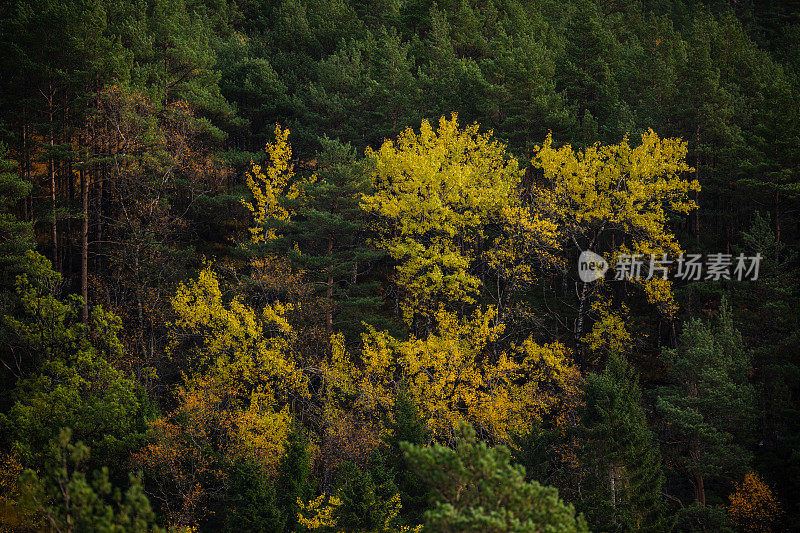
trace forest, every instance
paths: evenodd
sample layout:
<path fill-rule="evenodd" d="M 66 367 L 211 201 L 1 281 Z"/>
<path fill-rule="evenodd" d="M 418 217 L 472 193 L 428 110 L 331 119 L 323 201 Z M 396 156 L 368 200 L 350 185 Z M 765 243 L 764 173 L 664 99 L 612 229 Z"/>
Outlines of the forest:
<path fill-rule="evenodd" d="M 0 12 L 0 532 L 106 532 L 535 533 L 554 532 L 783 532 L 800 524 L 800 32 L 800 2 L 767 0 L 7 0 Z"/>

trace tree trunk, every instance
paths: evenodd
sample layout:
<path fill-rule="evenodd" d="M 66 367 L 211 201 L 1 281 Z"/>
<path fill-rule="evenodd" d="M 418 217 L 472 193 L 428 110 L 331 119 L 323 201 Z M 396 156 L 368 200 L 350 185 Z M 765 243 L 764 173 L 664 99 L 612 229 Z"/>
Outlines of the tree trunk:
<path fill-rule="evenodd" d="M 89 172 L 88 168 L 84 167 L 81 172 L 81 189 L 82 215 L 81 246 L 81 294 L 83 298 L 83 318 L 84 324 L 88 325 L 88 257 L 89 215 L 88 210 L 89 200 Z M 86 158 L 88 163 L 88 147 L 86 153 Z"/>
<path fill-rule="evenodd" d="M 331 271 L 332 265 L 328 265 L 327 287 L 326 294 L 327 303 L 326 308 L 326 330 L 329 337 L 332 333 L 332 315 L 333 303 L 332 299 L 333 293 L 333 277 Z M 332 257 L 333 247 L 333 237 L 329 235 L 328 240 L 327 255 L 330 261 Z"/>
<path fill-rule="evenodd" d="M 580 359 L 580 365 L 584 365 L 584 356 L 583 329 L 586 311 L 586 307 L 588 292 L 588 283 L 582 282 L 583 286 L 581 292 L 577 319 L 576 321 L 575 340 Z"/>
<path fill-rule="evenodd" d="M 694 473 L 695 496 L 696 500 L 702 505 L 705 505 L 705 499 L 704 480 L 702 475 L 698 473 Z"/>
<path fill-rule="evenodd" d="M 615 475 L 615 469 L 613 464 L 610 464 L 609 467 L 610 491 L 611 498 L 610 501 L 613 508 L 616 508 L 616 498 Z"/>
<path fill-rule="evenodd" d="M 56 270 L 60 271 L 58 256 L 58 238 L 57 225 L 55 163 L 53 155 L 54 145 L 53 103 L 54 91 L 51 85 L 48 99 L 50 130 L 50 137 L 49 141 L 50 147 L 50 156 L 49 160 L 50 172 L 51 219 L 52 258 L 53 266 Z"/>

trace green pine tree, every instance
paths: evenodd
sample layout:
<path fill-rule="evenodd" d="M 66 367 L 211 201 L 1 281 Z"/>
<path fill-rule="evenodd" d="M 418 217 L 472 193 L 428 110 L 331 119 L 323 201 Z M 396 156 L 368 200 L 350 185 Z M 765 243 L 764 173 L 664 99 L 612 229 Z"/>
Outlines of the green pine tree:
<path fill-rule="evenodd" d="M 589 531 L 581 514 L 576 516 L 573 506 L 559 500 L 557 489 L 542 486 L 536 481 L 526 482 L 524 468 L 512 464 L 510 451 L 504 446 L 491 447 L 476 438 L 474 429 L 466 425 L 454 449 L 438 444 L 428 447 L 404 443 L 402 446 L 414 468 L 432 489 L 434 507 L 425 513 L 425 531 L 440 532 L 468 532 L 481 533 L 558 531 L 569 532 Z"/>
<path fill-rule="evenodd" d="M 337 496 L 341 502 L 334 512 L 336 531 L 347 533 L 366 533 L 391 531 L 395 529 L 398 514 L 397 489 L 386 466 L 384 458 L 375 451 L 366 467 L 362 468 L 348 461 L 340 466 Z"/>
<path fill-rule="evenodd" d="M 299 215 L 280 231 L 284 237 L 275 243 L 293 262 L 308 273 L 321 298 L 325 301 L 325 320 L 328 334 L 338 331 L 344 334 L 349 343 L 358 343 L 364 322 L 382 329 L 394 327 L 380 312 L 381 302 L 376 283 L 370 272 L 376 260 L 382 257 L 381 253 L 368 247 L 365 215 L 359 206 L 360 196 L 370 188 L 369 177 L 361 161 L 357 163 L 353 147 L 323 137 L 321 151 L 317 157 L 316 181 L 305 186 L 303 196 L 297 207 Z"/>
<path fill-rule="evenodd" d="M 281 461 L 279 467 L 280 473 L 276 485 L 276 495 L 275 500 L 281 516 L 280 523 L 283 528 L 275 531 L 293 532 L 297 529 L 298 499 L 302 501 L 308 501 L 313 492 L 313 480 L 311 476 L 311 459 L 308 447 L 308 436 L 306 430 L 299 422 L 295 422 L 289 437 L 289 441 L 285 455 Z"/>
<path fill-rule="evenodd" d="M 15 213 L 20 201 L 27 197 L 31 189 L 31 183 L 25 180 L 17 171 L 17 165 L 12 161 L 8 160 L 8 148 L 0 143 L 0 233 L 3 237 L 0 241 L 0 292 L 7 293 L 13 286 L 16 276 L 26 271 L 28 263 L 26 252 L 33 248 L 33 238 L 31 224 L 19 220 Z M 0 294 L 0 314 L 4 309 L 4 296 Z"/>
<path fill-rule="evenodd" d="M 395 481 L 400 495 L 402 507 L 401 516 L 405 524 L 411 526 L 422 523 L 422 516 L 428 505 L 429 495 L 426 484 L 408 464 L 401 446 L 403 442 L 423 447 L 429 441 L 430 435 L 425 422 L 412 398 L 407 392 L 405 388 L 401 388 L 394 405 L 394 418 L 390 423 L 391 435 L 387 440 L 387 458 L 388 466 L 394 471 Z"/>
<path fill-rule="evenodd" d="M 24 471 L 21 478 L 25 503 L 41 518 L 43 529 L 55 531 L 91 531 L 99 533 L 142 533 L 164 531 L 155 525 L 155 516 L 143 488 L 140 475 L 129 474 L 129 487 L 124 493 L 111 483 L 108 469 L 104 466 L 87 477 L 86 468 L 91 450 L 81 442 L 71 443 L 72 433 L 69 428 L 61 429 L 57 442 L 52 446 L 51 457 L 42 465 Z"/>
<path fill-rule="evenodd" d="M 667 376 L 671 385 L 658 390 L 657 408 L 664 420 L 664 441 L 669 443 L 667 450 L 677 471 L 687 478 L 692 487 L 691 497 L 701 505 L 721 504 L 731 481 L 738 479 L 749 465 L 751 454 L 748 449 L 754 423 L 755 389 L 747 380 L 750 369 L 750 352 L 744 348 L 741 334 L 734 326 L 730 308 L 724 299 L 717 319 L 711 327 L 696 319 L 689 321 L 680 337 L 678 349 L 664 351 L 664 358 L 669 367 Z"/>
<path fill-rule="evenodd" d="M 590 523 L 600 531 L 662 531 L 666 527 L 662 520 L 663 506 L 661 491 L 664 481 L 659 450 L 653 432 L 649 429 L 641 401 L 641 393 L 635 371 L 619 355 L 611 355 L 602 374 L 589 374 L 586 386 L 586 399 L 581 428 L 582 461 L 585 475 L 581 490 L 586 516 Z"/>
<path fill-rule="evenodd" d="M 758 389 L 759 426 L 761 438 L 755 458 L 755 471 L 771 473 L 770 481 L 782 494 L 797 494 L 800 489 L 800 367 L 796 358 L 797 348 L 800 343 L 800 312 L 797 307 L 800 296 L 800 272 L 797 267 L 798 254 L 776 239 L 769 217 L 763 217 L 757 212 L 751 228 L 742 234 L 742 247 L 735 250 L 751 257 L 760 254 L 761 258 L 758 280 L 736 282 L 734 297 L 736 315 L 740 322 L 743 336 L 753 348 L 754 380 Z M 799 502 L 785 501 L 789 523 L 800 513 Z"/>

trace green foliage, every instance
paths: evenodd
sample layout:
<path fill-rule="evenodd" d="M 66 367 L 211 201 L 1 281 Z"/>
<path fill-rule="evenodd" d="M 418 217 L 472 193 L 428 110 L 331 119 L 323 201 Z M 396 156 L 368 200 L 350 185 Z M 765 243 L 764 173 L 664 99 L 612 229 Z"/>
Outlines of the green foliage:
<path fill-rule="evenodd" d="M 664 481 L 659 450 L 653 432 L 649 429 L 641 401 L 641 393 L 635 371 L 617 354 L 610 356 L 603 374 L 590 374 L 587 379 L 585 408 L 581 424 L 581 461 L 584 478 L 581 493 L 587 518 L 594 529 L 606 531 L 663 531 L 666 527 L 663 518 L 663 503 L 661 492 Z"/>
<path fill-rule="evenodd" d="M 64 427 L 71 428 L 76 438 L 93 444 L 95 464 L 121 465 L 130 451 L 141 442 L 148 405 L 141 389 L 129 376 L 113 367 L 111 361 L 120 359 L 123 349 L 116 335 L 121 326 L 119 318 L 104 312 L 99 306 L 92 309 L 88 327 L 80 321 L 82 301 L 74 296 L 61 302 L 47 287 L 57 283 L 59 278 L 38 254 L 29 251 L 31 275 L 20 275 L 17 287 L 20 303 L 20 312 L 2 317 L 2 331 L 19 362 L 17 368 L 19 381 L 11 396 L 13 404 L 0 418 L 5 444 L 13 448 L 25 465 L 40 464 L 48 454 L 49 448 Z"/>
<path fill-rule="evenodd" d="M 425 530 L 444 532 L 492 532 L 589 531 L 583 518 L 575 515 L 574 508 L 560 500 L 556 489 L 542 486 L 535 481 L 525 482 L 524 468 L 512 465 L 510 451 L 504 446 L 490 447 L 484 442 L 478 441 L 471 427 L 464 426 L 462 435 L 453 449 L 438 444 L 428 447 L 406 444 L 402 445 L 415 469 L 431 488 L 434 507 L 425 513 Z"/>
<path fill-rule="evenodd" d="M 313 481 L 311 477 L 311 459 L 308 447 L 308 437 L 305 429 L 299 423 L 295 423 L 289 436 L 286 452 L 279 465 L 280 473 L 276 485 L 275 501 L 281 514 L 282 531 L 295 531 L 297 527 L 298 501 L 307 501 L 313 492 Z"/>
<path fill-rule="evenodd" d="M 800 490 L 800 465 L 798 453 L 800 442 L 800 421 L 796 399 L 800 393 L 800 368 L 794 355 L 800 340 L 800 313 L 797 308 L 797 302 L 800 298 L 800 271 L 796 268 L 798 255 L 784 243 L 777 240 L 770 226 L 770 219 L 757 213 L 751 227 L 742 237 L 742 252 L 748 255 L 760 254 L 762 258 L 759 279 L 756 283 L 746 282 L 737 283 L 731 292 L 734 312 L 746 343 L 752 346 L 754 377 L 758 394 L 759 432 L 762 440 L 756 452 L 755 465 L 758 472 L 772 472 L 772 479 L 785 494 L 793 494 Z M 795 508 L 789 507 L 790 512 L 797 512 Z"/>
<path fill-rule="evenodd" d="M 398 394 L 394 406 L 393 420 L 389 425 L 392 434 L 387 440 L 387 465 L 394 473 L 394 481 L 397 486 L 401 503 L 401 518 L 404 524 L 411 526 L 422 523 L 423 515 L 428 506 L 429 498 L 428 488 L 424 480 L 409 466 L 402 448 L 401 443 L 405 442 L 413 445 L 422 446 L 428 443 L 430 436 L 426 423 L 406 387 L 402 387 Z"/>
<path fill-rule="evenodd" d="M 284 531 L 287 516 L 277 507 L 275 485 L 265 476 L 260 466 L 253 461 L 243 460 L 235 463 L 231 468 L 228 484 L 228 500 L 225 511 L 224 530 L 232 533 L 236 532 L 257 531 Z"/>
<path fill-rule="evenodd" d="M 336 524 L 336 530 L 348 533 L 367 533 L 389 531 L 395 526 L 400 505 L 397 489 L 386 468 L 382 456 L 376 453 L 371 458 L 365 469 L 350 462 L 343 463 L 340 468 L 337 495 L 341 503 L 333 513 Z"/>
<path fill-rule="evenodd" d="M 73 427 L 76 436 L 94 444 L 95 460 L 108 464 L 121 465 L 130 451 L 140 444 L 144 427 L 142 404 L 135 383 L 107 363 L 102 357 L 84 351 L 67 361 L 54 360 L 45 362 L 40 372 L 22 381 L 15 391 L 16 402 L 1 420 L 6 438 L 27 464 L 37 464 L 41 461 L 49 443 L 53 441 L 62 427 Z"/>
<path fill-rule="evenodd" d="M 3 236 L 0 246 L 0 292 L 5 293 L 12 289 L 15 276 L 24 272 L 27 265 L 26 252 L 33 248 L 33 238 L 31 224 L 21 221 L 16 214 L 19 203 L 26 198 L 32 189 L 32 185 L 21 176 L 15 163 L 7 159 L 8 155 L 8 148 L 0 143 L 0 232 Z M 6 294 L 1 294 L 0 299 L 0 313 L 6 304 Z"/>
<path fill-rule="evenodd" d="M 365 162 L 357 160 L 353 147 L 323 137 L 322 149 L 317 155 L 316 178 L 303 186 L 296 216 L 283 232 L 284 253 L 299 267 L 310 274 L 311 280 L 327 303 L 328 332 L 341 331 L 351 344 L 358 341 L 364 322 L 383 329 L 389 325 L 379 312 L 382 302 L 376 295 L 377 283 L 365 275 L 383 254 L 366 246 L 367 223 L 365 214 L 359 207 L 360 197 L 371 189 Z"/>
<path fill-rule="evenodd" d="M 679 510 L 677 514 L 677 522 L 676 527 L 677 531 L 686 532 L 709 531 L 724 533 L 733 533 L 735 530 L 723 506 L 716 506 L 704 505 L 694 502 L 693 504 Z"/>
<path fill-rule="evenodd" d="M 94 531 L 100 533 L 139 533 L 164 531 L 155 526 L 155 517 L 143 488 L 140 476 L 130 474 L 129 487 L 124 491 L 113 486 L 106 467 L 94 471 L 90 479 L 85 472 L 87 461 L 90 457 L 89 448 L 79 441 L 75 444 L 71 444 L 72 432 L 67 428 L 60 431 L 57 441 L 53 440 L 46 468 L 39 468 L 40 472 L 30 469 L 24 470 L 21 480 L 26 492 L 24 496 L 26 503 L 32 506 L 47 530 L 60 531 Z"/>
<path fill-rule="evenodd" d="M 741 477 L 748 466 L 752 456 L 745 446 L 751 438 L 754 419 L 755 390 L 748 380 L 750 369 L 750 353 L 744 348 L 741 334 L 734 326 L 729 305 L 723 300 L 717 320 L 711 327 L 696 319 L 689 322 L 680 336 L 678 349 L 665 351 L 664 358 L 669 365 L 668 376 L 671 386 L 659 388 L 657 407 L 665 422 L 664 437 L 669 444 L 668 451 L 676 455 L 674 464 L 677 470 L 691 479 L 694 490 L 694 497 L 701 505 L 706 503 L 706 491 L 710 491 L 713 500 L 720 501 L 728 487 L 727 482 Z"/>
<path fill-rule="evenodd" d="M 663 507 L 671 508 L 678 530 L 730 530 L 728 515 L 756 524 L 754 496 L 731 485 L 752 468 L 776 491 L 769 508 L 787 510 L 786 527 L 798 522 L 800 418 L 798 213 L 800 209 L 800 25 L 791 3 L 676 0 L 435 0 L 12 0 L 0 17 L 0 529 L 23 527 L 18 473 L 24 471 L 45 528 L 99 531 L 149 530 L 154 519 L 138 479 L 127 479 L 132 459 L 145 467 L 149 494 L 163 526 L 238 531 L 396 531 L 426 522 L 432 531 L 585 529 L 555 492 L 525 479 L 552 484 L 601 530 L 667 529 Z M 603 253 L 612 265 L 621 252 L 650 253 L 761 253 L 758 281 L 580 283 L 573 267 L 579 249 Z M 468 418 L 487 443 L 461 438 L 454 450 L 427 443 L 453 441 L 452 429 Z M 639 389 L 657 388 L 652 426 L 661 437 L 659 458 Z M 58 439 L 66 426 L 94 452 Z M 214 264 L 194 284 L 185 281 L 207 259 Z M 713 323 L 690 318 L 715 315 L 723 294 L 727 300 Z M 82 318 L 82 290 L 94 308 Z M 499 441 L 513 445 L 517 469 Z M 151 401 L 168 413 L 153 421 Z M 12 524 L 3 513 L 21 508 Z"/>

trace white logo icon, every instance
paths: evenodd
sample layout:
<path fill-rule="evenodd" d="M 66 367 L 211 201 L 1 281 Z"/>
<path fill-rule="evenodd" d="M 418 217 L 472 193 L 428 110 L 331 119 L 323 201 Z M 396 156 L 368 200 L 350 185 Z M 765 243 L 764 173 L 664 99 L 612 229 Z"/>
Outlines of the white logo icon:
<path fill-rule="evenodd" d="M 594 281 L 603 277 L 608 268 L 608 263 L 603 257 L 591 251 L 588 250 L 581 252 L 578 262 L 578 271 L 580 279 L 584 282 L 587 283 Z"/>

